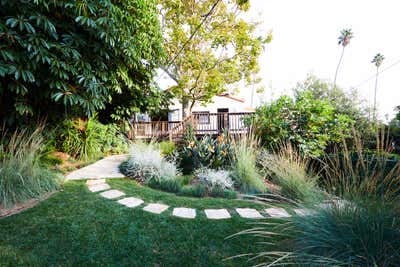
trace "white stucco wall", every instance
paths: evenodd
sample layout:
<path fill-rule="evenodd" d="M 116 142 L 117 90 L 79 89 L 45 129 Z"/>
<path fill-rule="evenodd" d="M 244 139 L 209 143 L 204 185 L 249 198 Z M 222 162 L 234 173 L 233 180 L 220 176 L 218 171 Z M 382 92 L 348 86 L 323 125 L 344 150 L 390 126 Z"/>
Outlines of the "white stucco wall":
<path fill-rule="evenodd" d="M 246 104 L 239 101 L 222 96 L 215 96 L 212 103 L 210 103 L 205 106 L 197 104 L 193 107 L 192 112 L 204 112 L 217 113 L 219 109 L 228 109 L 230 113 L 243 112 L 251 112 L 255 110 Z M 182 120 L 182 106 L 177 99 L 174 99 L 172 104 L 170 106 L 169 121 L 178 121 Z"/>

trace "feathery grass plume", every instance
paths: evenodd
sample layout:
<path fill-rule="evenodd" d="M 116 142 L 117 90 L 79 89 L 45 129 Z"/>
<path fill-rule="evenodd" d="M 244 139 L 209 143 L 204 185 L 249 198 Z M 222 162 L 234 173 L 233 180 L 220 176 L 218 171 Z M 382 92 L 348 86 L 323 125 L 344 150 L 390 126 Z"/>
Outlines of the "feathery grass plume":
<path fill-rule="evenodd" d="M 374 154 L 365 152 L 359 135 L 354 131 L 354 146 L 348 147 L 344 139 L 341 149 L 337 149 L 335 154 L 325 156 L 324 163 L 323 183 L 332 197 L 331 202 L 316 207 L 311 215 L 305 216 L 294 216 L 283 223 L 277 222 L 273 224 L 263 225 L 246 231 L 240 234 L 251 234 L 258 237 L 262 237 L 265 242 L 269 243 L 268 252 L 255 253 L 252 258 L 256 264 L 261 263 L 265 266 L 291 265 L 310 266 L 399 266 L 400 258 L 400 196 L 399 192 L 400 180 L 400 165 L 390 160 L 390 147 L 385 146 L 389 143 L 381 133 L 379 137 L 379 145 Z"/>
<path fill-rule="evenodd" d="M 58 189 L 61 181 L 60 177 L 54 173 L 41 166 L 39 160 L 40 156 L 40 152 L 44 142 L 42 135 L 45 126 L 42 124 L 37 127 L 35 131 L 31 132 L 27 130 L 17 130 L 8 136 L 4 126 L 0 139 L 0 204 L 7 208 L 14 206 L 15 204 L 23 202 L 31 198 L 38 197 L 45 193 Z"/>
<path fill-rule="evenodd" d="M 232 177 L 236 184 L 242 192 L 249 193 L 261 193 L 266 191 L 266 187 L 256 165 L 256 161 L 259 147 L 259 141 L 252 131 L 248 132 L 250 133 L 237 136 L 235 138 L 233 141 L 234 153 L 233 157 L 234 157 L 232 168 Z"/>
<path fill-rule="evenodd" d="M 304 204 L 313 204 L 316 202 L 321 201 L 322 197 L 322 193 L 317 186 L 318 175 L 312 172 L 310 166 L 311 160 L 305 157 L 289 143 L 281 143 L 274 152 L 263 151 L 259 159 L 259 163 L 268 178 L 273 182 L 279 186 L 279 193 L 284 197 L 296 202 Z"/>

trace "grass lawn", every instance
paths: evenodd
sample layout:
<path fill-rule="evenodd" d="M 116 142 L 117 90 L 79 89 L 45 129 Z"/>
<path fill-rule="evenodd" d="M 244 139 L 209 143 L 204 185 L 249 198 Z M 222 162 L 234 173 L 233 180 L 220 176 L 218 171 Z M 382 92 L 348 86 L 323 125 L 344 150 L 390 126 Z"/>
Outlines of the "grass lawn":
<path fill-rule="evenodd" d="M 241 266 L 250 265 L 245 258 L 223 261 L 226 257 L 267 249 L 255 243 L 255 238 L 242 237 L 225 240 L 227 236 L 251 227 L 251 220 L 240 219 L 237 215 L 228 220 L 215 221 L 206 219 L 200 211 L 194 220 L 177 218 L 170 216 L 171 211 L 158 215 L 148 213 L 139 208 L 129 209 L 111 200 L 104 199 L 97 194 L 88 191 L 84 181 L 66 183 L 63 190 L 35 207 L 16 215 L 0 220 L 0 266 Z M 107 180 L 112 188 L 123 190 L 129 196 L 141 197 L 147 202 L 160 200 L 167 205 L 193 207 L 198 209 L 220 207 L 232 208 L 238 206 L 254 207 L 258 205 L 236 200 L 214 199 L 197 199 L 182 197 L 142 187 L 128 180 L 123 179 Z"/>

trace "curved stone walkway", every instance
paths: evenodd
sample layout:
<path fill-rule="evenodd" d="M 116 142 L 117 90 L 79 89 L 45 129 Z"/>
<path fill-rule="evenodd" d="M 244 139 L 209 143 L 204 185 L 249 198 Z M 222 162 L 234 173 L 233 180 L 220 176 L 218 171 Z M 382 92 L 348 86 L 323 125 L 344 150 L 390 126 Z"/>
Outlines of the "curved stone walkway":
<path fill-rule="evenodd" d="M 119 166 L 127 157 L 127 155 L 113 155 L 105 158 L 85 167 L 70 173 L 66 176 L 66 180 L 84 180 L 89 179 L 86 183 L 90 192 L 97 193 L 103 197 L 114 201 L 129 208 L 137 208 L 141 207 L 144 211 L 156 214 L 160 214 L 172 208 L 172 215 L 180 218 L 193 219 L 197 217 L 197 210 L 189 207 L 171 207 L 167 205 L 159 203 L 147 203 L 143 200 L 132 196 L 128 196 L 123 192 L 119 190 L 113 189 L 106 182 L 105 178 L 122 178 L 126 177 L 119 171 Z M 292 216 L 289 212 L 282 208 L 272 207 L 261 211 L 251 208 L 236 208 L 231 211 L 224 209 L 206 209 L 203 211 L 207 218 L 215 220 L 226 219 L 232 218 L 232 216 L 238 216 L 249 219 L 274 218 L 287 218 Z M 307 216 L 313 214 L 313 210 L 303 209 L 293 209 L 293 213 L 299 216 Z"/>
<path fill-rule="evenodd" d="M 145 203 L 145 201 L 139 198 L 128 196 L 123 192 L 119 190 L 113 189 L 108 185 L 105 179 L 96 179 L 94 180 L 87 180 L 86 184 L 87 184 L 89 191 L 96 193 L 107 199 L 115 200 L 116 202 L 129 208 L 134 208 L 141 207 L 144 211 L 156 214 L 160 214 L 168 210 L 170 206 L 160 203 Z M 236 214 L 243 218 L 251 219 L 274 218 L 287 218 L 292 216 L 285 210 L 286 209 L 275 207 L 265 209 L 261 212 L 252 208 L 235 208 Z M 194 219 L 197 215 L 197 210 L 189 207 L 172 207 L 172 216 L 188 219 Z M 226 209 L 205 209 L 204 212 L 208 219 L 216 220 L 232 218 L 232 214 Z M 293 209 L 294 213 L 300 216 L 312 215 L 312 211 L 304 209 Z"/>

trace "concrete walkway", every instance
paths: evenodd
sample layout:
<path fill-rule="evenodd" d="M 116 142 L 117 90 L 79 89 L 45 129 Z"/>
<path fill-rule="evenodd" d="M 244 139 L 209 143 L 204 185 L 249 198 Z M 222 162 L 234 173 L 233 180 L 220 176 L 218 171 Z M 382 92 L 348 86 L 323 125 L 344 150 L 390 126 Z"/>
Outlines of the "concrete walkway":
<path fill-rule="evenodd" d="M 92 164 L 72 172 L 65 176 L 67 180 L 93 179 L 112 178 L 121 178 L 125 177 L 119 170 L 119 166 L 123 161 L 127 159 L 128 155 L 113 155 L 100 160 Z"/>

